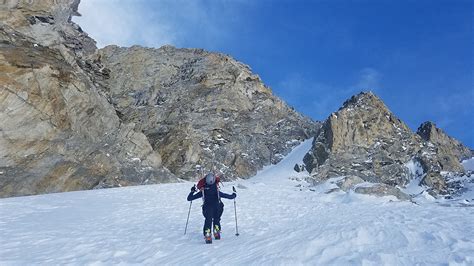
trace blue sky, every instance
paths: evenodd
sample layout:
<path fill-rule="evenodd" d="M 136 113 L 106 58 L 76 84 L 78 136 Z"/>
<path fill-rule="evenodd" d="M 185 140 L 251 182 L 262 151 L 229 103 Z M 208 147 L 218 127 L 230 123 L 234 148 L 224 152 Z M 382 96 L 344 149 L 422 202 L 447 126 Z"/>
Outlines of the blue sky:
<path fill-rule="evenodd" d="M 362 90 L 371 90 L 381 97 L 389 108 L 414 130 L 424 121 L 431 120 L 448 133 L 474 149 L 474 6 L 471 0 L 346 0 L 293 1 L 289 0 L 177 0 L 155 1 L 133 0 L 82 0 L 78 10 L 84 16 L 73 19 L 98 42 L 99 47 L 110 44 L 129 46 L 136 44 L 155 48 L 168 43 L 178 47 L 192 47 L 225 53 L 249 65 L 276 94 L 298 110 L 316 120 L 323 120 L 332 112 L 337 110 L 346 99 Z"/>

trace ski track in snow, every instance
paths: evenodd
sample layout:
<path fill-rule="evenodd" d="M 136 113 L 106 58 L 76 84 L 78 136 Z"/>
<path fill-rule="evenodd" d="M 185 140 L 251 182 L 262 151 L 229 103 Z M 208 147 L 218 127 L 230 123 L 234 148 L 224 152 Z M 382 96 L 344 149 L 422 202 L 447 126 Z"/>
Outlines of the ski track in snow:
<path fill-rule="evenodd" d="M 206 245 L 202 236 L 203 219 L 200 199 L 193 202 L 187 233 L 183 235 L 189 204 L 186 199 L 192 183 L 167 184 L 54 194 L 4 199 L 0 199 L 0 265 L 59 264 L 88 265 L 134 264 L 157 265 L 227 265 L 301 265 L 413 265 L 418 264 L 441 265 L 474 265 L 474 207 L 446 207 L 433 203 L 418 205 L 408 202 L 399 202 L 390 197 L 379 198 L 351 193 L 336 192 L 329 194 L 324 193 L 335 185 L 330 182 L 311 188 L 303 181 L 289 180 L 288 176 L 299 177 L 296 173 L 289 171 L 309 148 L 311 144 L 309 140 L 298 147 L 278 165 L 264 169 L 254 178 L 224 184 L 222 191 L 230 193 L 233 185 L 238 186 L 237 211 L 240 236 L 235 236 L 234 201 L 224 199 L 225 208 L 221 223 L 223 228 L 222 239 Z"/>

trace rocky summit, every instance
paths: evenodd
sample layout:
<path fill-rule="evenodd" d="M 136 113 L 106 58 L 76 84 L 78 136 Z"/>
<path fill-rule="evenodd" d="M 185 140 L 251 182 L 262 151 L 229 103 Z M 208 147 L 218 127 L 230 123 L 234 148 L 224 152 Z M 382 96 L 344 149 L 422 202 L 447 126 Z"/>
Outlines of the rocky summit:
<path fill-rule="evenodd" d="M 384 184 L 393 187 L 403 187 L 416 178 L 421 178 L 419 185 L 429 186 L 433 194 L 447 194 L 450 190 L 449 184 L 443 175 L 445 171 L 454 172 L 463 171 L 460 160 L 472 157 L 472 151 L 434 126 L 431 122 L 422 123 L 417 133 L 413 133 L 408 126 L 393 114 L 377 96 L 370 92 L 363 92 L 347 100 L 339 110 L 331 114 L 324 122 L 314 139 L 312 148 L 304 159 L 306 169 L 311 173 L 311 181 L 316 182 L 334 177 L 344 176 L 345 180 L 340 184 L 349 184 L 353 186 L 365 182 Z M 422 169 L 422 173 L 413 173 L 411 165 L 419 165 Z"/>
<path fill-rule="evenodd" d="M 299 142 L 313 136 L 319 124 L 299 114 L 275 96 L 249 68 L 228 56 L 196 49 L 178 49 L 168 46 L 157 49 L 137 47 L 123 48 L 112 46 L 97 50 L 94 40 L 70 19 L 77 14 L 78 0 L 35 1 L 7 0 L 0 2 L 0 197 L 177 181 L 181 179 L 195 179 L 195 165 L 223 172 L 226 178 L 249 177 L 265 165 L 277 162 Z"/>

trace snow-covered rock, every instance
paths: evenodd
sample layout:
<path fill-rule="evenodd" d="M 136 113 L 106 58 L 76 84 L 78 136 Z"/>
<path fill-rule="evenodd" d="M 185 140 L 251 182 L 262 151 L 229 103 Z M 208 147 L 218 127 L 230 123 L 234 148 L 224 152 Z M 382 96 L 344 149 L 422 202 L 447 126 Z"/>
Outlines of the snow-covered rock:
<path fill-rule="evenodd" d="M 381 197 L 384 196 L 394 196 L 398 199 L 401 200 L 405 200 L 407 201 L 411 199 L 410 196 L 404 193 L 397 188 L 386 184 L 380 183 L 376 184 L 374 184 L 370 186 L 357 186 L 354 191 L 357 193 L 373 195 Z"/>
<path fill-rule="evenodd" d="M 365 182 L 363 179 L 357 176 L 352 176 L 354 175 L 345 177 L 336 184 L 342 189 L 342 190 L 347 192 L 348 191 L 351 189 L 352 189 L 357 185 Z"/>

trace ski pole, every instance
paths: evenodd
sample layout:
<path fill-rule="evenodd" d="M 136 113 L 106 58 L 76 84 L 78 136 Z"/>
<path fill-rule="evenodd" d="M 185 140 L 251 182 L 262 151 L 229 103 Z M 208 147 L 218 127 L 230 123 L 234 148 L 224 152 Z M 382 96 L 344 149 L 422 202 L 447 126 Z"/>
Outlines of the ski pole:
<path fill-rule="evenodd" d="M 238 229 L 237 218 L 236 205 L 236 201 L 234 197 L 234 206 L 235 216 L 236 230 L 236 234 L 234 235 L 239 236 Z M 235 194 L 236 190 L 234 186 L 232 187 Z"/>
<path fill-rule="evenodd" d="M 188 214 L 185 228 L 184 235 L 186 235 L 187 228 L 189 219 L 190 212 L 192 204 L 192 202 L 191 200 L 188 212 Z"/>

